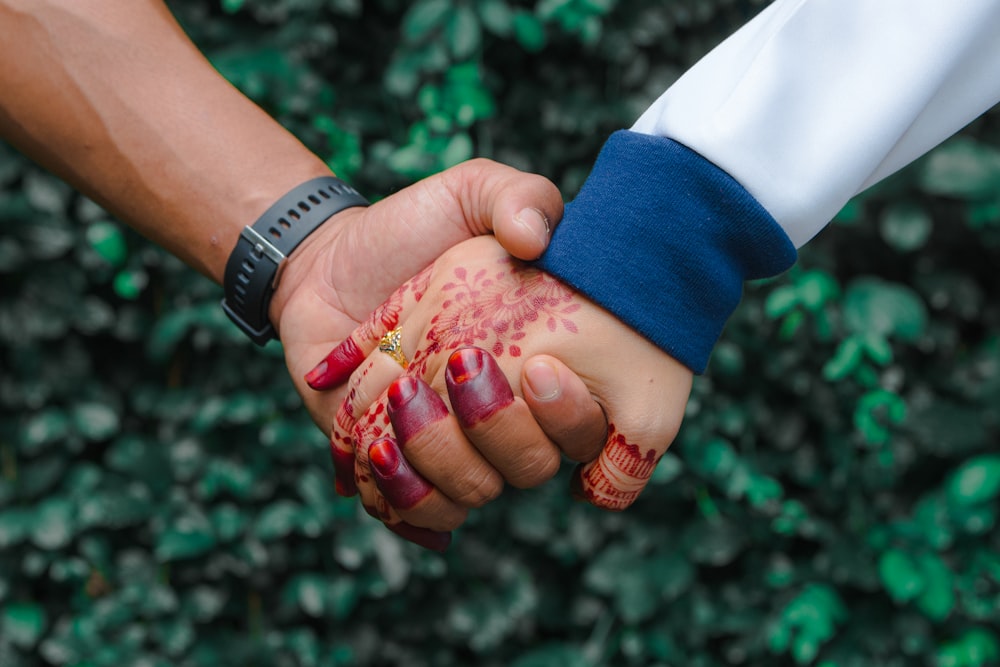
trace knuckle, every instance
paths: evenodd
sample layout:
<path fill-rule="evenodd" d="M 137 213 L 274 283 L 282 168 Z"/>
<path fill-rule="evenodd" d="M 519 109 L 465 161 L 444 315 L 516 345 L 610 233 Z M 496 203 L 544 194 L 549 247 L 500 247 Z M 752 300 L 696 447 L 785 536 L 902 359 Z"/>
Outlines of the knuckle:
<path fill-rule="evenodd" d="M 503 482 L 499 475 L 491 471 L 485 471 L 476 478 L 460 486 L 453 500 L 461 506 L 469 508 L 480 508 L 494 500 L 501 494 L 503 487 Z"/>
<path fill-rule="evenodd" d="M 561 460 L 559 453 L 551 448 L 540 448 L 535 455 L 527 457 L 525 467 L 516 474 L 508 476 L 508 481 L 517 488 L 524 489 L 540 486 L 554 477 L 560 468 Z"/>

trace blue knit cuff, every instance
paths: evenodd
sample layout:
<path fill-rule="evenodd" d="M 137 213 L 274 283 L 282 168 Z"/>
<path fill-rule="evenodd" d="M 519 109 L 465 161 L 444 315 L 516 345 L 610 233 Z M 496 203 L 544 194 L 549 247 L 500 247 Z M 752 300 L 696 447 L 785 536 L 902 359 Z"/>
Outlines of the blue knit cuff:
<path fill-rule="evenodd" d="M 569 204 L 546 252 L 536 265 L 585 294 L 696 373 L 702 373 L 726 321 L 741 300 L 744 280 L 773 276 L 792 266 L 798 254 L 788 237 L 767 211 L 732 177 L 690 149 L 670 139 L 621 130 L 610 136 L 579 195 Z"/>

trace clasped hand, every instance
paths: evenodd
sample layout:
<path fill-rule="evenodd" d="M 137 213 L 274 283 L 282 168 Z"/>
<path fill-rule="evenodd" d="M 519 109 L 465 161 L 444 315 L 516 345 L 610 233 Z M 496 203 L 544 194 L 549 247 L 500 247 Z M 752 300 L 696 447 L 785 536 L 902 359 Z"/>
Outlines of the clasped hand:
<path fill-rule="evenodd" d="M 335 386 L 353 369 L 332 429 L 331 441 L 338 491 L 347 496 L 358 492 L 366 509 L 394 531 L 429 548 L 443 549 L 469 511 L 499 496 L 505 481 L 516 487 L 538 486 L 556 474 L 563 455 L 582 463 L 573 474 L 575 493 L 601 507 L 616 510 L 627 508 L 641 492 L 679 428 L 691 384 L 691 372 L 594 303 L 544 273 L 511 257 L 488 235 L 460 243 L 398 289 L 374 314 L 331 352 L 310 377 L 310 386 L 321 390 Z M 407 368 L 377 348 L 380 340 L 397 327 Z M 560 387 L 554 396 L 547 388 Z"/>

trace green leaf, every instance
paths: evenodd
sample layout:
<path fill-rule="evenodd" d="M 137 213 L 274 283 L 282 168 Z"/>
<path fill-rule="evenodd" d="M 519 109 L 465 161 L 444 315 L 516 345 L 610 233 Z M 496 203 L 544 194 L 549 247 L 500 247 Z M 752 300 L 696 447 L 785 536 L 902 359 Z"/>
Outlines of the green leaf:
<path fill-rule="evenodd" d="M 483 27 L 500 37 L 507 37 L 511 32 L 513 28 L 513 20 L 514 16 L 512 10 L 504 0 L 482 0 L 479 4 L 478 8 Z"/>
<path fill-rule="evenodd" d="M 796 282 L 796 290 L 800 300 L 805 307 L 812 311 L 819 309 L 831 299 L 839 295 L 839 285 L 835 279 L 824 271 L 815 270 L 804 272 Z"/>
<path fill-rule="evenodd" d="M 799 302 L 799 296 L 795 287 L 790 285 L 784 285 L 776 288 L 769 294 L 765 302 L 765 312 L 771 318 L 776 319 L 793 309 Z"/>
<path fill-rule="evenodd" d="M 100 403 L 87 402 L 77 404 L 72 408 L 71 417 L 76 430 L 85 438 L 92 441 L 106 440 L 118 432 L 120 425 L 118 414 L 110 406 Z"/>
<path fill-rule="evenodd" d="M 901 252 L 911 252 L 924 246 L 930 236 L 933 229 L 933 221 L 929 213 L 923 208 L 914 203 L 904 202 L 893 206 L 887 209 L 880 220 L 880 231 L 883 238 L 890 246 Z"/>
<path fill-rule="evenodd" d="M 879 561 L 879 574 L 884 587 L 896 603 L 904 603 L 914 599 L 924 591 L 926 584 L 922 572 L 911 556 L 907 553 L 898 549 L 890 549 L 882 554 Z"/>
<path fill-rule="evenodd" d="M 851 374 L 862 360 L 863 356 L 863 346 L 862 339 L 857 336 L 849 336 L 840 343 L 834 355 L 823 367 L 823 377 L 831 381 L 839 380 Z"/>
<path fill-rule="evenodd" d="M 116 294 L 122 298 L 130 301 L 138 298 L 148 283 L 148 276 L 146 272 L 142 270 L 122 270 L 115 274 L 112 285 Z"/>
<path fill-rule="evenodd" d="M 854 424 L 870 444 L 883 444 L 888 441 L 891 434 L 888 426 L 901 423 L 905 420 L 907 413 L 907 406 L 904 400 L 896 394 L 887 390 L 877 389 L 866 392 L 859 400 L 854 411 Z"/>
<path fill-rule="evenodd" d="M 35 511 L 34 520 L 30 528 L 32 542 L 39 547 L 46 550 L 58 550 L 63 548 L 71 542 L 74 534 L 75 514 L 74 507 L 67 499 L 57 497 L 47 499 L 41 503 Z"/>
<path fill-rule="evenodd" d="M 452 10 L 452 4 L 447 0 L 420 0 L 411 6 L 404 19 L 402 28 L 404 37 L 410 42 L 418 42 L 428 37 L 434 31 L 441 28 L 444 24 Z"/>
<path fill-rule="evenodd" d="M 216 545 L 216 538 L 211 532 L 210 526 L 206 522 L 205 526 L 184 524 L 166 530 L 160 534 L 157 540 L 155 551 L 157 558 L 162 562 L 167 562 L 190 558 L 206 553 Z"/>
<path fill-rule="evenodd" d="M 47 625 L 46 611 L 39 605 L 34 603 L 15 603 L 7 605 L 3 608 L 0 636 L 4 637 L 17 647 L 28 651 L 34 647 L 43 634 Z"/>
<path fill-rule="evenodd" d="M 474 11 L 467 6 L 463 5 L 451 12 L 445 31 L 445 38 L 452 54 L 456 59 L 463 60 L 469 57 L 479 48 L 481 41 L 481 29 L 479 20 Z"/>
<path fill-rule="evenodd" d="M 473 146 L 471 138 L 466 133 L 462 132 L 453 136 L 448 143 L 441 155 L 441 159 L 442 165 L 446 168 L 467 160 L 471 158 L 473 154 Z"/>
<path fill-rule="evenodd" d="M 277 502 L 265 508 L 256 522 L 253 531 L 256 536 L 265 541 L 283 538 L 293 531 L 296 527 L 300 507 L 295 503 L 287 500 Z"/>
<path fill-rule="evenodd" d="M 127 259 L 128 249 L 124 236 L 118 226 L 108 221 L 98 221 L 87 227 L 86 234 L 86 239 L 94 250 L 105 262 L 114 267 L 120 266 Z"/>
<path fill-rule="evenodd" d="M 915 600 L 916 606 L 926 615 L 933 620 L 939 622 L 945 620 L 955 606 L 954 575 L 937 554 L 925 552 L 919 555 L 917 561 L 924 583 L 923 589 Z"/>
<path fill-rule="evenodd" d="M 920 175 L 920 182 L 923 189 L 930 193 L 972 200 L 993 200 L 1000 189 L 1000 150 L 966 137 L 958 137 L 944 144 L 933 151 L 923 163 Z"/>
<path fill-rule="evenodd" d="M 1000 495 L 1000 455 L 994 454 L 988 454 L 979 456 L 963 464 L 948 479 L 946 487 L 949 499 L 957 505 L 966 506 L 988 502 Z"/>
<path fill-rule="evenodd" d="M 877 278 L 860 278 L 850 283 L 844 298 L 845 320 L 848 327 L 853 332 L 863 334 L 876 334 L 884 336 L 895 336 L 903 340 L 912 341 L 920 337 L 926 328 L 927 318 L 926 308 L 918 295 L 910 288 L 906 286 L 887 282 Z"/>
<path fill-rule="evenodd" d="M 529 12 L 525 10 L 518 10 L 514 17 L 513 24 L 515 37 L 517 41 L 526 51 L 533 52 L 538 52 L 545 46 L 546 40 L 545 28 L 539 19 Z"/>

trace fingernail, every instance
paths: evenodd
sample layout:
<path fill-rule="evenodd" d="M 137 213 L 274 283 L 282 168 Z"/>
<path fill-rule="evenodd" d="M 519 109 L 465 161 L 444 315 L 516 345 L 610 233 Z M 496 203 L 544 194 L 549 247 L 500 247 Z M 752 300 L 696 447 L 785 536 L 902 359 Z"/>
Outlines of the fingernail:
<path fill-rule="evenodd" d="M 331 442 L 330 447 L 335 476 L 335 489 L 338 494 L 343 497 L 352 497 L 357 494 L 358 490 L 354 477 L 354 458 L 352 453 L 344 451 L 338 448 Z"/>
<path fill-rule="evenodd" d="M 416 396 L 418 392 L 417 378 L 411 377 L 401 377 L 391 384 L 388 390 L 389 407 L 396 410 L 400 409 Z"/>
<path fill-rule="evenodd" d="M 448 416 L 449 412 L 446 404 L 431 387 L 418 378 L 403 377 L 396 380 L 388 389 L 388 413 L 399 445 L 404 446 L 407 441 L 428 425 Z"/>
<path fill-rule="evenodd" d="M 471 347 L 465 347 L 454 352 L 450 357 L 447 364 L 446 377 L 456 384 L 465 383 L 477 377 L 483 369 L 485 352 L 479 348 Z"/>
<path fill-rule="evenodd" d="M 369 446 L 369 456 L 376 485 L 390 505 L 397 509 L 409 509 L 429 495 L 434 487 L 412 468 L 399 449 L 397 444 L 392 438 L 380 438 Z"/>
<path fill-rule="evenodd" d="M 352 338 L 348 338 L 336 347 L 315 367 L 304 376 L 306 382 L 313 390 L 325 390 L 339 385 L 348 379 L 353 371 L 367 358 Z"/>
<path fill-rule="evenodd" d="M 534 208 L 529 207 L 521 210 L 514 217 L 514 222 L 518 225 L 527 230 L 544 246 L 548 241 L 548 237 L 551 230 L 547 217 L 540 211 Z"/>
<path fill-rule="evenodd" d="M 407 540 L 425 548 L 439 552 L 444 552 L 450 544 L 452 539 L 452 534 L 448 532 L 435 531 L 428 529 L 415 526 L 404 522 L 393 524 L 385 524 L 388 529 Z"/>
<path fill-rule="evenodd" d="M 513 402 L 514 396 L 506 378 L 493 357 L 480 348 L 468 347 L 457 350 L 449 358 L 445 375 L 448 393 L 457 418 L 464 428 L 469 428 L 486 420 Z"/>
<path fill-rule="evenodd" d="M 524 371 L 526 382 L 529 390 L 536 399 L 542 401 L 550 401 L 558 397 L 561 392 L 557 371 L 550 363 L 543 361 L 531 361 L 526 364 Z"/>

